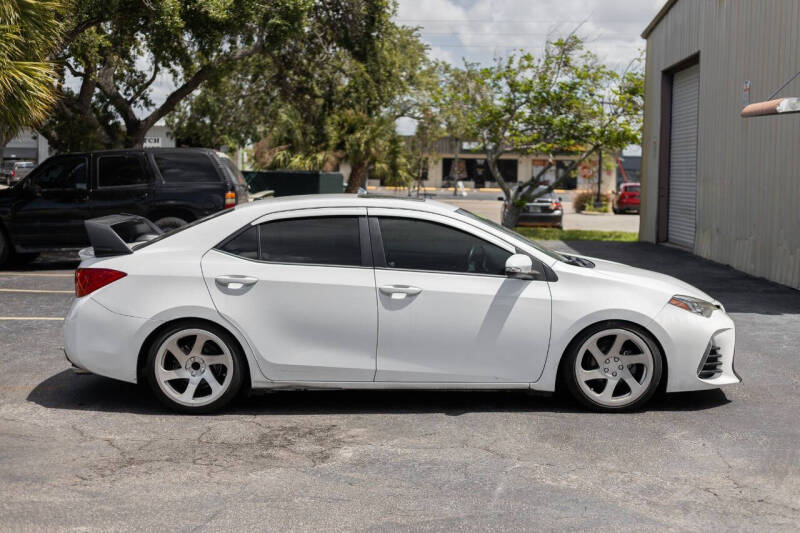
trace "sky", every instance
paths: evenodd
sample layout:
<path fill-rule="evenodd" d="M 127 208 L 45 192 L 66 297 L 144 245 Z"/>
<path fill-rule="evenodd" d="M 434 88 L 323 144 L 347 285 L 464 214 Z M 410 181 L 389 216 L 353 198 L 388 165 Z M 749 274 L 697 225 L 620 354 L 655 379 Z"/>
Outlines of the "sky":
<path fill-rule="evenodd" d="M 535 54 L 541 52 L 546 39 L 566 35 L 575 30 L 586 42 L 587 48 L 596 54 L 601 61 L 612 68 L 621 71 L 643 51 L 646 42 L 639 36 L 666 0 L 399 0 L 395 22 L 407 26 L 418 27 L 421 38 L 429 47 L 429 57 L 458 65 L 463 64 L 464 60 L 488 65 L 497 57 L 503 57 L 521 49 Z M 414 133 L 413 120 L 399 119 L 398 131 L 403 134 Z"/>
<path fill-rule="evenodd" d="M 644 49 L 645 41 L 639 36 L 666 0 L 399 0 L 395 21 L 403 25 L 419 27 L 422 40 L 430 46 L 430 57 L 461 65 L 463 59 L 488 65 L 494 56 L 505 56 L 521 48 L 533 53 L 540 52 L 547 37 L 564 36 L 578 27 L 578 34 L 587 41 L 587 45 L 604 63 L 616 68 L 623 68 Z"/>

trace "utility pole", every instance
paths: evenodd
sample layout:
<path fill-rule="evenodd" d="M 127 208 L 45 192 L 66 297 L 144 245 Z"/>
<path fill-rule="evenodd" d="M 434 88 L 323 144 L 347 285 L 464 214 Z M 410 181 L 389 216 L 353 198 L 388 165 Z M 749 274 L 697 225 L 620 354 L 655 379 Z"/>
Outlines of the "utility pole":
<path fill-rule="evenodd" d="M 599 158 L 597 176 L 597 193 L 595 203 L 596 208 L 600 207 L 601 201 L 601 194 L 602 172 L 602 162 L 603 158 L 602 153 L 602 149 L 600 149 L 599 154 Z"/>

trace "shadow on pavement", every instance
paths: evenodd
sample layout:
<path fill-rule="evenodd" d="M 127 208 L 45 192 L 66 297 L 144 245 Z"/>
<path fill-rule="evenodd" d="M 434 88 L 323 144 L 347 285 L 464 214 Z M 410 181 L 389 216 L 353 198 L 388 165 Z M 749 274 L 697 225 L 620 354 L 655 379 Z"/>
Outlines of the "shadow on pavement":
<path fill-rule="evenodd" d="M 575 253 L 622 263 L 632 266 L 670 275 L 695 286 L 722 302 L 727 311 L 734 313 L 750 313 L 770 315 L 789 314 L 800 314 L 800 291 L 740 272 L 730 267 L 700 258 L 688 252 L 667 246 L 639 242 L 629 243 L 622 242 L 566 241 L 564 244 Z M 564 250 L 564 246 L 554 243 L 550 247 Z"/>
<path fill-rule="evenodd" d="M 581 413 L 585 411 L 571 400 L 560 396 L 540 396 L 521 391 L 302 391 L 256 392 L 249 396 L 238 400 L 218 414 L 280 415 L 442 413 L 451 416 L 481 412 L 520 412 Z M 173 413 L 159 404 L 145 387 L 117 381 L 93 375 L 76 375 L 69 369 L 50 377 L 38 385 L 29 394 L 26 399 L 45 408 L 160 415 Z M 647 407 L 646 411 L 697 411 L 719 407 L 730 402 L 721 390 L 664 395 L 653 399 Z"/>
<path fill-rule="evenodd" d="M 58 270 L 75 270 L 79 263 L 78 250 L 62 252 L 43 253 L 33 262 L 25 264 L 14 264 L 13 262 L 0 268 L 0 275 L 3 271 L 28 272 Z"/>

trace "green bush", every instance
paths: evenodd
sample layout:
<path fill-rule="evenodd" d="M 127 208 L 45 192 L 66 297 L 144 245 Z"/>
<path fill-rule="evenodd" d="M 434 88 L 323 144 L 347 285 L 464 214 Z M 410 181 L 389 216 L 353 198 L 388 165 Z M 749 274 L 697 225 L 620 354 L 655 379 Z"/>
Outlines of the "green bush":
<path fill-rule="evenodd" d="M 577 191 L 573 197 L 573 205 L 576 212 L 581 213 L 585 211 L 590 212 L 611 212 L 612 196 L 610 193 L 602 193 L 600 197 L 601 203 L 599 207 L 595 207 L 595 201 L 597 197 L 596 191 L 583 190 Z"/>

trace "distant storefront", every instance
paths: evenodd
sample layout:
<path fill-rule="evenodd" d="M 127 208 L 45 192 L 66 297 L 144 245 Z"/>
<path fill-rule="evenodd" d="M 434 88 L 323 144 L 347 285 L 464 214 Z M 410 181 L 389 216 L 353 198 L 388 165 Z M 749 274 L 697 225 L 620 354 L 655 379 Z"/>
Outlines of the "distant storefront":
<path fill-rule="evenodd" d="M 43 161 L 52 155 L 48 141 L 44 136 L 34 130 L 24 129 L 2 149 L 2 162 L 21 161 L 30 161 L 37 164 Z M 148 131 L 143 144 L 144 148 L 157 148 L 162 147 L 167 148 L 176 146 L 174 138 L 163 121 L 160 121 Z"/>

